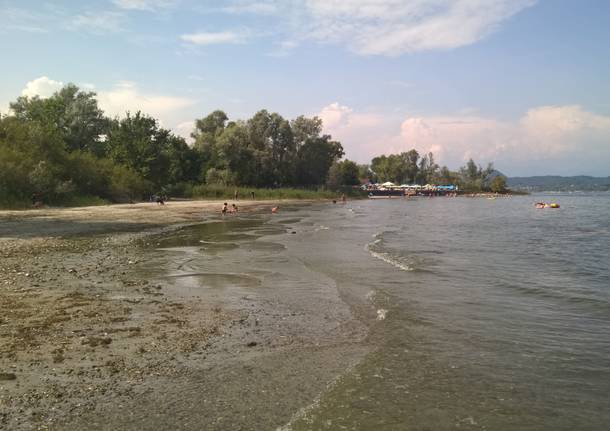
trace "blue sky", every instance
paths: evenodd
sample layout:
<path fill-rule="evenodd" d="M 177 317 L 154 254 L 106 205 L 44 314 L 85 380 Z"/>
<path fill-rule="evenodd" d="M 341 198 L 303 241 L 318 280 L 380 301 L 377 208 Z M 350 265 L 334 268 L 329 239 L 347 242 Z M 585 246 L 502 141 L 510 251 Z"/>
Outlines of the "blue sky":
<path fill-rule="evenodd" d="M 327 132 L 342 141 L 348 157 L 362 163 L 376 155 L 415 148 L 422 153 L 432 151 L 441 163 L 455 169 L 471 156 L 482 164 L 492 160 L 507 175 L 564 174 L 610 175 L 610 2 L 599 0 L 333 0 L 263 0 L 211 1 L 177 0 L 118 0 L 64 1 L 0 0 L 0 47 L 4 53 L 0 86 L 0 110 L 6 111 L 9 102 L 21 95 L 46 96 L 70 81 L 97 92 L 101 106 L 110 116 L 140 109 L 158 118 L 162 125 L 188 137 L 193 121 L 215 109 L 224 109 L 231 118 L 246 118 L 263 107 L 291 118 L 301 114 L 321 116 Z"/>

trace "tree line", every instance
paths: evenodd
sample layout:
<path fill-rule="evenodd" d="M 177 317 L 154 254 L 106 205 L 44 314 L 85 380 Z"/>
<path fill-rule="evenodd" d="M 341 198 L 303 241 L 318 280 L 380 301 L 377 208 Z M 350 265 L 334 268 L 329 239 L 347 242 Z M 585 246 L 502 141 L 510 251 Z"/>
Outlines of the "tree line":
<path fill-rule="evenodd" d="M 431 153 L 422 157 L 414 150 L 401 154 L 376 157 L 370 165 L 359 165 L 349 160 L 342 160 L 344 153 L 341 143 L 324 133 L 321 118 L 300 116 L 290 121 L 277 114 L 261 110 L 248 119 L 232 121 L 223 111 L 215 111 L 195 121 L 192 146 L 183 138 L 160 126 L 157 120 L 141 112 L 127 113 L 122 117 L 110 118 L 99 108 L 95 93 L 84 91 L 71 83 L 47 98 L 22 96 L 10 104 L 10 115 L 0 116 L 0 206 L 18 206 L 35 199 L 42 199 L 45 203 L 71 205 L 98 199 L 115 202 L 139 200 L 154 193 L 189 196 L 196 185 L 270 187 L 331 188 L 357 185 L 368 179 L 375 181 L 455 183 L 461 181 L 474 187 L 485 188 L 491 167 L 484 170 L 472 162 L 457 173 L 438 167 Z"/>
<path fill-rule="evenodd" d="M 46 203 L 73 204 L 81 198 L 98 198 L 114 202 L 138 200 L 153 193 L 185 195 L 196 184 L 264 187 L 317 187 L 325 185 L 331 166 L 339 162 L 345 153 L 341 144 L 322 132 L 321 119 L 301 116 L 289 122 L 279 114 L 261 110 L 248 120 L 230 121 L 224 112 L 216 111 L 196 121 L 193 133 L 194 145 L 188 145 L 185 139 L 160 126 L 157 120 L 140 112 L 128 113 L 122 118 L 110 118 L 99 108 L 95 93 L 82 90 L 70 83 L 48 98 L 20 97 L 10 105 L 10 115 L 0 116 L 0 205 L 9 206 L 27 202 L 35 196 L 41 196 Z"/>
<path fill-rule="evenodd" d="M 506 192 L 506 178 L 494 169 L 493 163 L 489 163 L 485 169 L 471 159 L 457 171 L 452 171 L 446 166 L 439 166 L 435 161 L 433 153 L 429 153 L 422 156 L 414 149 L 400 154 L 383 155 L 373 158 L 370 167 L 365 165 L 362 169 L 368 169 L 367 176 L 374 182 L 384 182 L 389 181 L 399 184 L 416 184 L 457 185 L 462 190 L 470 192 Z"/>

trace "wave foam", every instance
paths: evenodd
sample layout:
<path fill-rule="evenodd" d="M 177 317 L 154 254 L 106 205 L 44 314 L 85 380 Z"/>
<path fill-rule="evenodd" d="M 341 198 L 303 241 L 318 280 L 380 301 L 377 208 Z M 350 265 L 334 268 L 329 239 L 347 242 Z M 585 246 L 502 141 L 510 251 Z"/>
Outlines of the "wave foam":
<path fill-rule="evenodd" d="M 382 233 L 378 233 L 373 235 L 374 241 L 366 245 L 365 249 L 374 257 L 387 263 L 401 270 L 406 271 L 414 271 L 415 269 L 404 261 L 404 260 L 396 256 L 391 253 L 379 250 L 383 241 Z"/>

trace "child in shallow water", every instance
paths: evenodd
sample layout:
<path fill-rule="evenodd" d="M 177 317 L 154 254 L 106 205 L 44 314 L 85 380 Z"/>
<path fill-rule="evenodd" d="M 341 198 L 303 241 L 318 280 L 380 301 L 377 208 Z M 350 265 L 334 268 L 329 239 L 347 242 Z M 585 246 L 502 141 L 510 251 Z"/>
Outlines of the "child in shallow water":
<path fill-rule="evenodd" d="M 228 209 L 228 204 L 225 202 L 223 205 L 221 212 L 223 216 L 224 215 L 227 213 Z"/>
<path fill-rule="evenodd" d="M 238 212 L 238 206 L 237 208 L 236 204 L 232 204 L 232 206 L 230 210 L 230 213 L 233 214 L 237 214 Z"/>

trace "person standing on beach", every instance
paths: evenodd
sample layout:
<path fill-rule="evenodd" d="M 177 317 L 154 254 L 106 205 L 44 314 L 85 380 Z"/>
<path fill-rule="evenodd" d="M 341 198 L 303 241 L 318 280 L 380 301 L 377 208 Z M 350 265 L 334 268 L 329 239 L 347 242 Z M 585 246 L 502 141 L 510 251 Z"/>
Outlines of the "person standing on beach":
<path fill-rule="evenodd" d="M 251 191 L 251 196 L 252 200 L 255 200 L 255 192 L 253 191 Z"/>
<path fill-rule="evenodd" d="M 239 194 L 237 188 L 234 193 L 234 200 L 236 200 L 237 202 Z"/>
<path fill-rule="evenodd" d="M 346 196 L 344 192 L 341 197 L 341 199 L 342 203 L 346 203 Z"/>

